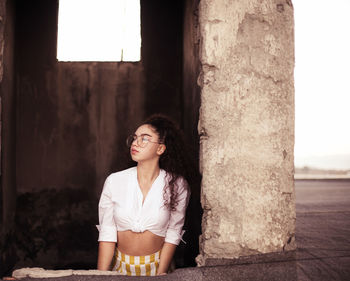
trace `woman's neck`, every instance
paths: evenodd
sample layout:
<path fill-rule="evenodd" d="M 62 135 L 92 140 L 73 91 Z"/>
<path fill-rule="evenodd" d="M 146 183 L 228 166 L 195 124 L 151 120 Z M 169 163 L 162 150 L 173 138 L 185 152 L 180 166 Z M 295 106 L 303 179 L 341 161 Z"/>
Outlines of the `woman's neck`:
<path fill-rule="evenodd" d="M 137 168 L 137 175 L 139 182 L 150 182 L 152 183 L 158 176 L 160 172 L 160 170 L 158 162 L 156 163 L 149 163 L 149 161 L 146 165 L 146 163 L 138 163 Z"/>

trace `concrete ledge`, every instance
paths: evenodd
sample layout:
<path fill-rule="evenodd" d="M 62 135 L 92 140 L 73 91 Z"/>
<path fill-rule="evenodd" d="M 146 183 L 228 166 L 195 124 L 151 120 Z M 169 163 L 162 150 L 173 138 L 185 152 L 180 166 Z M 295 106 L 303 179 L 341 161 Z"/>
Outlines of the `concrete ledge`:
<path fill-rule="evenodd" d="M 109 275 L 107 276 L 114 275 L 120 275 L 119 273 L 110 271 L 90 270 L 74 270 L 70 269 L 66 270 L 46 270 L 42 268 L 35 267 L 33 268 L 24 268 L 16 270 L 12 273 L 12 277 L 17 278 L 15 279 L 32 278 L 54 278 L 65 277 L 75 275 Z"/>
<path fill-rule="evenodd" d="M 127 280 L 131 281 L 136 280 L 140 281 L 145 280 L 166 280 L 173 281 L 177 280 L 188 281 L 205 281 L 213 280 L 217 281 L 236 280 L 244 281 L 247 280 L 297 280 L 297 263 L 294 261 L 261 263 L 249 264 L 244 264 L 217 266 L 207 266 L 187 268 L 178 269 L 167 275 L 152 277 L 132 277 L 120 275 L 110 274 L 110 272 L 103 272 L 95 270 L 81 270 L 77 271 L 73 270 L 60 270 L 56 271 L 33 268 L 22 269 L 13 274 L 14 278 L 16 276 L 20 277 L 21 281 L 43 281 L 50 277 L 50 281 L 80 281 L 84 280 L 89 281 L 110 281 L 115 280 L 122 281 Z"/>
<path fill-rule="evenodd" d="M 21 281 L 42 281 L 45 279 L 50 278 L 50 281 L 79 281 L 83 279 L 86 280 L 99 280 L 103 281 L 116 280 L 152 280 L 156 279 L 165 280 L 185 280 L 183 281 L 203 280 L 203 274 L 199 268 L 191 268 L 177 269 L 172 273 L 167 275 L 152 277 L 134 277 L 121 275 L 118 273 L 110 271 L 88 270 L 46 270 L 42 268 L 23 268 L 14 271 L 12 275 L 15 279 L 21 279 Z"/>
<path fill-rule="evenodd" d="M 217 281 L 224 280 L 288 280 L 297 280 L 297 274 L 296 251 L 265 254 L 248 257 L 244 257 L 237 259 L 208 259 L 206 266 L 187 268 L 181 268 L 176 270 L 168 275 L 152 277 L 132 277 L 120 275 L 117 273 L 109 271 L 87 270 L 46 270 L 42 268 L 25 268 L 14 271 L 12 276 L 23 281 L 43 281 L 43 279 L 50 278 L 50 281 L 67 281 L 96 280 L 100 281 L 121 280 L 154 280 L 154 278 L 161 280 L 172 280 L 195 281 L 213 280 Z"/>

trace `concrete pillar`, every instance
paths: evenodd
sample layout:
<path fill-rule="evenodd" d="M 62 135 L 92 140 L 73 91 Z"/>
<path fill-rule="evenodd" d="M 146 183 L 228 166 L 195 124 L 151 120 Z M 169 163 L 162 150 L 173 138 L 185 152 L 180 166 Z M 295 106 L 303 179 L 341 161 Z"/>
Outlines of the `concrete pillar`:
<path fill-rule="evenodd" d="M 203 215 L 200 254 L 197 258 L 198 265 L 205 265 L 208 259 L 235 258 L 264 253 L 278 252 L 295 249 L 294 235 L 295 229 L 294 156 L 294 82 L 293 78 L 294 62 L 294 34 L 293 7 L 290 0 L 201 0 L 199 6 L 199 18 L 201 42 L 200 58 L 202 66 L 199 81 L 201 89 L 201 102 L 199 128 L 200 140 L 200 161 L 203 178 L 201 200 L 204 211 Z"/>

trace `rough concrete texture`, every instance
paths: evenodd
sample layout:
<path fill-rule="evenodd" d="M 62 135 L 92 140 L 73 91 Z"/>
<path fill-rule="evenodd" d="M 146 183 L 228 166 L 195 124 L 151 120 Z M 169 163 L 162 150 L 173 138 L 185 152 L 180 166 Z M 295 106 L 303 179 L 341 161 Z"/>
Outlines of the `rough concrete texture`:
<path fill-rule="evenodd" d="M 290 0 L 271 0 L 267 1 L 249 0 L 201 0 L 199 6 L 199 19 L 201 38 L 200 58 L 202 66 L 199 82 L 202 89 L 201 96 L 200 121 L 198 128 L 201 137 L 200 158 L 201 170 L 203 175 L 201 200 L 204 211 L 203 215 L 200 254 L 197 258 L 198 265 L 205 265 L 208 258 L 230 258 L 295 249 L 294 237 L 295 229 L 295 199 L 293 178 L 294 118 L 294 88 L 293 84 L 294 54 L 293 6 Z"/>

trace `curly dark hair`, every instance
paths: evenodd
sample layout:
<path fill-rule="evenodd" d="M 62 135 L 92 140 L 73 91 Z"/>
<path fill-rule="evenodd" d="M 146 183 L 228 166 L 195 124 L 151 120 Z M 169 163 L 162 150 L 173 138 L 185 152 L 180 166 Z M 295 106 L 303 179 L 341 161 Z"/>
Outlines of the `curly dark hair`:
<path fill-rule="evenodd" d="M 160 168 L 166 171 L 166 176 L 168 185 L 167 187 L 170 192 L 170 201 L 166 200 L 166 188 L 164 192 L 165 205 L 170 209 L 174 210 L 177 204 L 177 189 L 176 182 L 182 176 L 186 181 L 190 190 L 192 190 L 192 188 L 198 178 L 198 171 L 197 171 L 191 154 L 185 141 L 184 135 L 182 131 L 178 126 L 176 122 L 169 117 L 163 114 L 153 114 L 142 123 L 144 126 L 145 124 L 149 125 L 158 133 L 160 141 L 165 144 L 166 148 L 165 152 L 160 156 L 159 163 Z"/>

